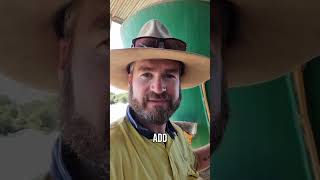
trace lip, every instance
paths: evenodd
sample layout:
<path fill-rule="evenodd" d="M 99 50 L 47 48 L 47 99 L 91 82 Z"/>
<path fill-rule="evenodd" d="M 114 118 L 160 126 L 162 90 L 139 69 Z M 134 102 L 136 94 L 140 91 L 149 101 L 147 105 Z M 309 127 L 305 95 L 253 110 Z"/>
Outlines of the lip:
<path fill-rule="evenodd" d="M 153 104 L 160 104 L 158 105 L 162 104 L 160 105 L 165 104 L 166 104 L 169 102 L 166 100 L 152 99 L 153 100 L 149 100 L 146 102 Z"/>
<path fill-rule="evenodd" d="M 165 99 L 148 99 L 148 101 L 157 102 L 167 102 L 169 100 Z"/>

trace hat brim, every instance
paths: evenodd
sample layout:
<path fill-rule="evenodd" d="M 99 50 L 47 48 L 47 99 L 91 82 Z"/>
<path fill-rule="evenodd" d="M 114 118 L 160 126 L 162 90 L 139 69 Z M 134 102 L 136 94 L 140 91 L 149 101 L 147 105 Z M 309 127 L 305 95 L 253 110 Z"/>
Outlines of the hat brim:
<path fill-rule="evenodd" d="M 299 66 L 320 55 L 320 50 L 319 46 L 320 38 L 320 24 L 317 19 L 320 15 L 319 6 L 320 8 L 320 1 L 313 0 L 307 3 L 302 3 L 299 1 L 279 0 L 259 1 L 237 0 L 229 0 L 234 6 L 236 14 L 237 26 L 234 28 L 235 40 L 223 50 L 223 59 L 225 63 L 229 88 L 230 87 L 249 85 L 264 82 L 274 79 L 292 71 Z"/>
<path fill-rule="evenodd" d="M 58 77 L 57 73 L 58 61 L 58 40 L 55 34 L 52 21 L 55 14 L 66 2 L 62 0 L 53 1 L 49 0 L 42 1 L 38 0 L 22 2 L 18 1 L 11 1 L 8 0 L 0 2 L 0 19 L 1 21 L 0 36 L 1 41 L 0 46 L 0 74 L 9 78 L 35 88 L 51 92 L 56 92 L 58 88 Z"/>
<path fill-rule="evenodd" d="M 185 89 L 194 87 L 210 79 L 210 60 L 208 57 L 201 55 L 187 52 L 183 51 L 164 49 L 154 48 L 127 48 L 125 49 L 115 49 L 110 51 L 110 79 L 111 85 L 119 89 L 128 90 L 128 80 L 127 65 L 133 62 L 141 60 L 147 60 L 162 59 L 175 60 L 184 63 L 185 67 L 185 72 L 181 79 L 181 88 Z"/>

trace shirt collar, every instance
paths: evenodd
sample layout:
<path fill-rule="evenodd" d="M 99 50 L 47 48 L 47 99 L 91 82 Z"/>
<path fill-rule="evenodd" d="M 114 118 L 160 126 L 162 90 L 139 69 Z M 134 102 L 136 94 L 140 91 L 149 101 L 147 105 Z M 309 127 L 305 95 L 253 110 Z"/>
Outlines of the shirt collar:
<path fill-rule="evenodd" d="M 128 105 L 126 115 L 128 120 L 132 125 L 139 133 L 141 135 L 149 139 L 153 139 L 153 137 L 155 133 L 152 131 L 142 126 L 142 124 L 135 120 L 133 116 L 133 110 Z M 170 121 L 168 121 L 166 125 L 166 133 L 168 133 L 171 138 L 174 139 L 177 134 L 177 132 Z"/>
<path fill-rule="evenodd" d="M 54 178 L 56 180 L 72 180 L 72 179 L 63 161 L 62 154 L 62 138 L 60 137 L 59 136 L 53 148 L 52 155 L 52 160 L 50 169 L 50 173 Z"/>

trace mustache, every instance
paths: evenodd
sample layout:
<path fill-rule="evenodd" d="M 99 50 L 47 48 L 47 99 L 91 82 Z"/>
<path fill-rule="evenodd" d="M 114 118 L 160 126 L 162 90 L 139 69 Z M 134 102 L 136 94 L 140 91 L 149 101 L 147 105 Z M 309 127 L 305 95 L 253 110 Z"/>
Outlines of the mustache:
<path fill-rule="evenodd" d="M 162 92 L 164 93 L 159 94 L 152 92 L 150 92 L 146 94 L 144 98 L 144 101 L 147 101 L 151 99 L 161 100 L 170 101 L 172 100 L 172 97 L 166 92 Z"/>

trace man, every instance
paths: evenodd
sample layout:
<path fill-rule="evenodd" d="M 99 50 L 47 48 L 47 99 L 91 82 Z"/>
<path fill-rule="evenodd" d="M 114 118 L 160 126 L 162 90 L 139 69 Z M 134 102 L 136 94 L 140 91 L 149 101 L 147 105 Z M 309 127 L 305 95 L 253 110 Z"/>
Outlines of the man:
<path fill-rule="evenodd" d="M 108 76 L 107 49 L 109 48 L 108 41 L 108 26 L 109 21 L 106 16 L 107 4 L 104 0 L 96 0 L 92 1 L 86 0 L 84 1 L 73 1 L 64 8 L 57 14 L 55 22 L 56 30 L 59 40 L 59 77 L 62 105 L 61 109 L 62 113 L 62 132 L 61 136 L 56 143 L 53 152 L 51 175 L 56 179 L 107 179 L 108 162 L 107 139 L 107 112 L 107 105 L 106 93 L 108 85 Z"/>
<path fill-rule="evenodd" d="M 199 178 L 198 171 L 208 168 L 210 163 L 210 144 L 195 150 L 192 150 L 183 134 L 182 130 L 176 125 L 170 122 L 169 118 L 176 110 L 179 106 L 181 99 L 181 88 L 188 88 L 193 87 L 209 79 L 209 58 L 185 52 L 187 44 L 180 40 L 171 37 L 166 27 L 157 20 L 149 20 L 141 29 L 138 37 L 134 39 L 131 49 L 112 50 L 110 64 L 111 84 L 116 87 L 122 89 L 129 89 L 129 104 L 125 118 L 115 122 L 111 125 L 110 134 L 110 179 L 188 179 L 194 179 Z M 155 136 L 160 135 L 168 137 L 167 141 L 161 142 L 155 142 Z"/>
<path fill-rule="evenodd" d="M 107 93 L 109 84 L 109 70 L 107 57 L 109 37 L 109 20 L 107 16 L 108 1 L 102 0 L 84 0 L 60 1 L 43 0 L 24 3 L 9 1 L 3 1 L 0 7 L 4 7 L 1 12 L 7 12 L 6 16 L 0 17 L 11 17 L 2 21 L 4 26 L 1 36 L 3 42 L 0 46 L 1 51 L 0 72 L 12 79 L 16 80 L 34 88 L 56 93 L 60 96 L 61 119 L 61 132 L 53 148 L 51 169 L 47 179 L 61 180 L 82 179 L 107 179 L 108 149 L 107 133 L 108 119 Z M 34 166 L 32 161 L 29 166 Z M 57 36 L 53 32 L 55 28 Z M 55 17 L 53 22 L 53 16 L 57 13 Z M 37 153 L 34 158 L 38 158 Z M 14 171 L 20 173 L 18 169 Z M 1 177 L 0 179 L 9 179 Z"/>

